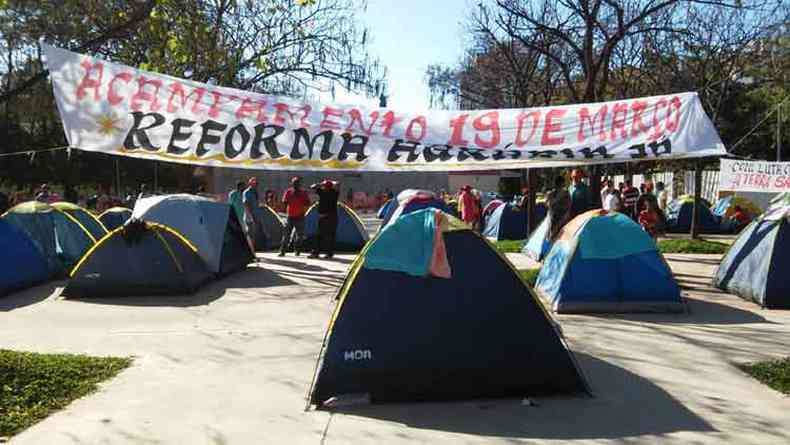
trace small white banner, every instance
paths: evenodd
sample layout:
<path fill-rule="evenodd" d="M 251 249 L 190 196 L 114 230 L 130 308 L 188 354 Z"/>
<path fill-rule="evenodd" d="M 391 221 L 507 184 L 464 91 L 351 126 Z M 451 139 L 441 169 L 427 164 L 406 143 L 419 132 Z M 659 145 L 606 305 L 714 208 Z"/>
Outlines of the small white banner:
<path fill-rule="evenodd" d="M 790 192 L 790 162 L 751 161 L 720 159 L 719 189 L 729 191 L 756 192 Z"/>
<path fill-rule="evenodd" d="M 725 148 L 695 93 L 683 93 L 599 103 L 520 109 L 406 112 L 395 109 L 373 109 L 362 106 L 314 103 L 215 86 L 145 71 L 42 44 L 66 137 L 72 147 L 111 154 L 201 165 L 281 170 L 419 171 L 493 170 L 726 155 Z"/>

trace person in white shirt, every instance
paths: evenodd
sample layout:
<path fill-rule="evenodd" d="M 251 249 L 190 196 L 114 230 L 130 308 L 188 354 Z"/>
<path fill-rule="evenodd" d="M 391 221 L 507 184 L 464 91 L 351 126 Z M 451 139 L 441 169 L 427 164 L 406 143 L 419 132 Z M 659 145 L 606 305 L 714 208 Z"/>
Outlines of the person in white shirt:
<path fill-rule="evenodd" d="M 665 184 L 662 182 L 657 182 L 656 185 L 657 196 L 658 206 L 661 211 L 665 213 L 669 200 L 669 194 L 665 187 Z"/>
<path fill-rule="evenodd" d="M 607 179 L 602 182 L 602 186 L 600 194 L 602 206 L 603 206 L 607 198 L 614 189 L 613 182 L 611 179 Z"/>
<path fill-rule="evenodd" d="M 621 211 L 621 202 L 618 190 L 612 189 L 608 195 L 607 195 L 603 201 L 603 209 L 609 211 L 614 211 L 618 212 Z"/>

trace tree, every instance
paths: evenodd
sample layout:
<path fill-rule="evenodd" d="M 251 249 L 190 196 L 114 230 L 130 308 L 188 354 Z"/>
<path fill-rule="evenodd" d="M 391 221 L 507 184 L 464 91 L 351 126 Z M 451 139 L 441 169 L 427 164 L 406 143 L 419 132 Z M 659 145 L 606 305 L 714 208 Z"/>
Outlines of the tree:
<path fill-rule="evenodd" d="M 373 95 L 381 94 L 385 70 L 366 50 L 367 30 L 359 25 L 356 14 L 366 6 L 364 0 L 133 0 L 45 0 L 39 1 L 8 0 L 0 2 L 0 129 L 24 128 L 30 135 L 24 140 L 15 139 L 11 133 L 0 134 L 0 153 L 51 147 L 65 144 L 50 86 L 43 81 L 46 77 L 41 55 L 40 41 L 161 73 L 265 93 L 301 96 L 312 90 L 332 90 L 337 83 L 353 91 Z M 38 155 L 32 163 L 25 159 L 27 174 L 6 168 L 10 158 L 0 158 L 0 167 L 4 172 L 2 180 L 27 183 L 31 177 L 43 177 L 52 182 L 78 180 L 84 183 L 108 182 L 114 175 L 113 158 L 98 154 L 73 152 L 70 159 L 63 153 Z M 150 161 L 123 159 L 123 183 L 139 182 L 150 176 Z M 182 183 L 191 177 L 191 167 L 164 163 L 160 172 L 161 183 L 173 187 L 180 176 Z"/>

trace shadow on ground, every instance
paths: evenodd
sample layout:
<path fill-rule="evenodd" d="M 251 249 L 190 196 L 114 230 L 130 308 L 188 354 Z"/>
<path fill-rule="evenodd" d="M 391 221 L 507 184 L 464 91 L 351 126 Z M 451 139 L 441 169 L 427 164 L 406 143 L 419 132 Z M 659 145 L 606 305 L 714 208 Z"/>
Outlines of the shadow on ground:
<path fill-rule="evenodd" d="M 222 297 L 228 289 L 262 289 L 293 285 L 295 282 L 273 271 L 257 267 L 249 267 L 243 270 L 206 284 L 193 294 L 187 295 L 139 296 L 90 298 L 91 297 L 67 298 L 71 301 L 92 304 L 103 304 L 125 306 L 155 306 L 186 307 L 207 305 Z"/>
<path fill-rule="evenodd" d="M 614 319 L 651 324 L 681 324 L 696 325 L 700 324 L 719 325 L 739 324 L 772 323 L 757 313 L 712 301 L 686 297 L 686 313 L 633 313 L 611 314 L 585 314 L 585 316 L 607 319 Z"/>
<path fill-rule="evenodd" d="M 18 291 L 5 296 L 0 297 L 0 311 L 5 312 L 31 305 L 41 302 L 52 296 L 56 292 L 58 288 L 64 285 L 64 281 L 52 281 L 36 286 Z"/>
<path fill-rule="evenodd" d="M 525 406 L 515 399 L 452 403 L 397 404 L 360 406 L 336 411 L 343 414 L 400 423 L 415 428 L 487 436 L 542 439 L 616 439 L 647 435 L 658 435 L 684 431 L 713 432 L 714 428 L 661 388 L 644 378 L 620 367 L 585 354 L 576 353 L 578 360 L 592 386 L 594 397 L 563 397 L 539 399 L 537 407 Z"/>

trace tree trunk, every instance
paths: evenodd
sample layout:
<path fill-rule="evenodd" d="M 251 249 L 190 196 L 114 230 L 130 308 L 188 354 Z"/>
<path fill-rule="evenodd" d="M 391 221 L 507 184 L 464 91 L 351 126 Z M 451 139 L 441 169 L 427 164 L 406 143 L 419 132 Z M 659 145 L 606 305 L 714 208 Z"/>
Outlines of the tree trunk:
<path fill-rule="evenodd" d="M 702 162 L 700 161 L 695 164 L 694 181 L 694 200 L 690 234 L 692 239 L 699 239 L 699 219 L 701 203 L 702 179 Z"/>

